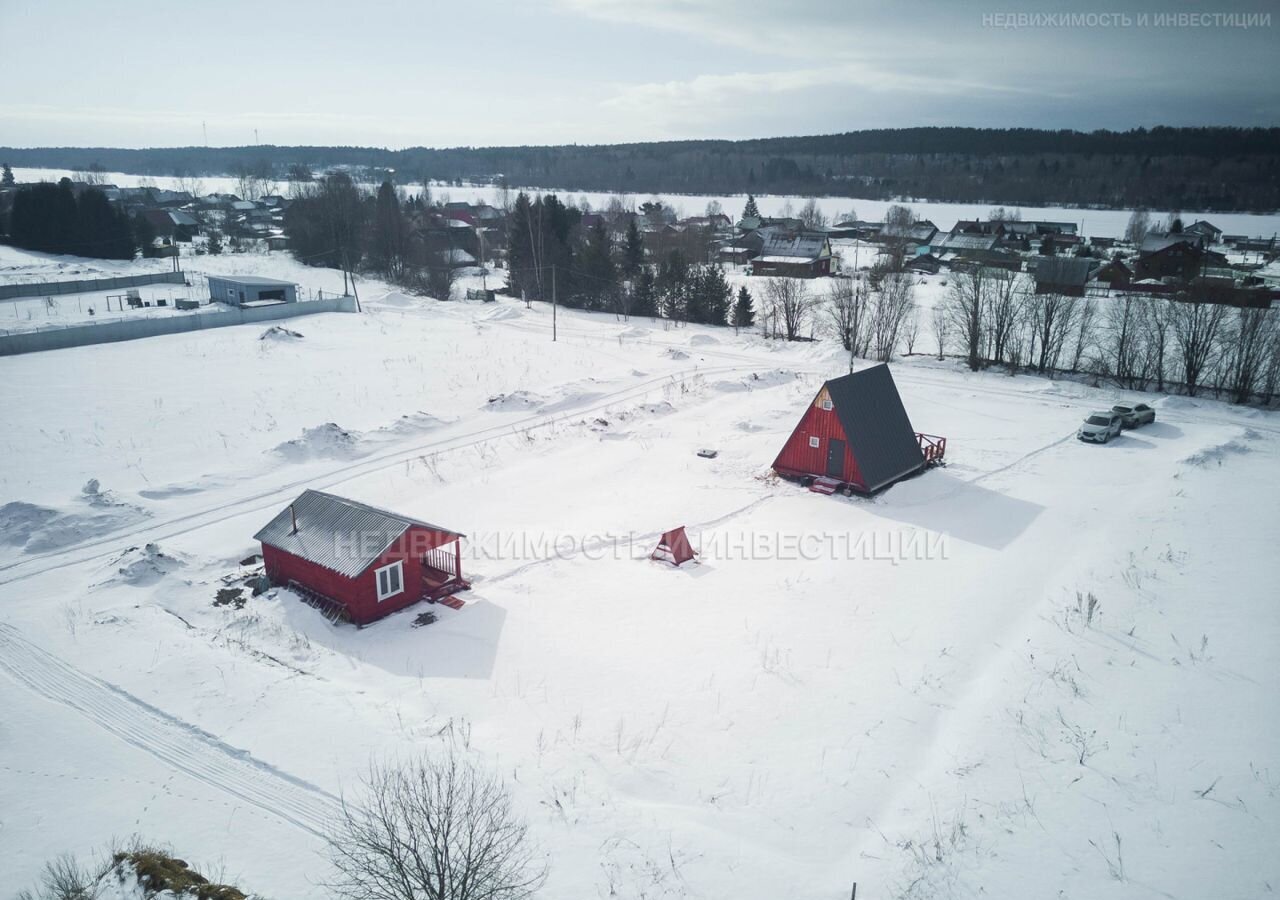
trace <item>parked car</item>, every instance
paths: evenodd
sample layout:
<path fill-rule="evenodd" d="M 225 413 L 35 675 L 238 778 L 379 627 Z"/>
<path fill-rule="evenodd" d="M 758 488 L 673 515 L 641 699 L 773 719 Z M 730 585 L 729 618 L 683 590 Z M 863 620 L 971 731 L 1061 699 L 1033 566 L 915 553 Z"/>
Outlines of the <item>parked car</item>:
<path fill-rule="evenodd" d="M 1125 428 L 1135 428 L 1145 424 L 1155 423 L 1155 411 L 1148 405 L 1140 403 L 1135 405 L 1123 404 L 1113 406 L 1112 413 L 1119 415 Z"/>
<path fill-rule="evenodd" d="M 1102 443 L 1107 443 L 1111 438 L 1120 434 L 1123 427 L 1123 421 L 1121 416 L 1113 412 L 1095 412 L 1090 414 L 1077 431 L 1077 437 L 1081 440 Z"/>

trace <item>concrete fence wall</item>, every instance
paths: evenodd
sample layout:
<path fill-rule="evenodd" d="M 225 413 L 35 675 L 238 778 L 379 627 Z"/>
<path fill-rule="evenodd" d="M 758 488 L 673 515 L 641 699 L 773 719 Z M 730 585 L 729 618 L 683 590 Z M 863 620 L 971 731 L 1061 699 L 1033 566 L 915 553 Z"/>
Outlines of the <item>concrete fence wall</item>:
<path fill-rule="evenodd" d="M 149 337 L 291 318 L 326 312 L 356 312 L 356 302 L 353 297 L 344 296 L 259 307 L 226 309 L 215 312 L 176 313 L 171 317 L 150 317 L 64 327 L 48 330 L 17 333 L 0 337 L 0 356 L 11 355 L 139 339 Z"/>
<path fill-rule="evenodd" d="M 40 297 L 69 294 L 76 294 L 107 290 L 111 290 L 157 284 L 186 284 L 186 273 L 180 271 L 68 281 L 20 283 L 16 284 L 0 284 L 0 301 L 28 297 Z"/>

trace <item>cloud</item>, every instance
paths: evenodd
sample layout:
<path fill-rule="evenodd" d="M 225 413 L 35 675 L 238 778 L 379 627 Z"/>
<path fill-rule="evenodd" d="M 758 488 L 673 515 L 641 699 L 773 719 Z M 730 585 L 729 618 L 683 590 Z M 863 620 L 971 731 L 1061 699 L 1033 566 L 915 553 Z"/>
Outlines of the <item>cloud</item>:
<path fill-rule="evenodd" d="M 854 61 L 833 65 L 780 71 L 701 75 L 687 80 L 618 85 L 614 94 L 601 102 L 602 110 L 642 120 L 648 127 L 674 134 L 740 117 L 742 113 L 758 108 L 771 109 L 804 102 L 809 108 L 829 108 L 837 97 L 843 112 L 858 108 L 869 111 L 906 102 L 937 101 L 948 104 L 952 98 L 966 98 L 966 102 L 1032 93 L 1022 88 L 970 80 L 889 71 L 872 64 Z"/>
<path fill-rule="evenodd" d="M 789 0 L 761 3 L 750 0 L 628 0 L 559 0 L 560 6 L 566 10 L 609 23 L 652 28 L 692 36 L 710 43 L 736 47 L 770 55 L 781 55 L 799 58 L 826 57 L 844 57 L 850 53 L 848 21 L 842 22 L 832 15 L 841 9 L 847 14 L 865 5 L 855 0 L 847 0 L 840 6 L 809 0 Z"/>

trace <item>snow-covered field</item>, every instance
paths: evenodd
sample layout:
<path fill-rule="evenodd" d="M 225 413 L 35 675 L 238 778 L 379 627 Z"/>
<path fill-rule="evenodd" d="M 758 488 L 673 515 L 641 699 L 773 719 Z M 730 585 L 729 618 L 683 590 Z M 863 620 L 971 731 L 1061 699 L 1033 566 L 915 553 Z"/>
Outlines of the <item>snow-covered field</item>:
<path fill-rule="evenodd" d="M 1023 219 L 1075 222 L 1084 236 L 1122 237 L 1132 210 L 1057 207 L 1015 207 L 1004 204 L 973 204 L 921 201 L 908 201 L 918 217 L 932 220 L 940 229 L 948 230 L 960 219 L 986 219 L 995 205 L 1020 210 Z M 1267 237 L 1280 232 L 1280 213 L 1265 214 L 1212 212 L 1180 210 L 1186 222 L 1207 218 L 1226 233 Z M 819 198 L 819 206 L 831 220 L 853 212 L 863 220 L 880 221 L 895 202 L 841 197 Z M 658 195 L 684 216 L 701 215 L 711 201 L 717 201 L 731 218 L 740 215 L 746 195 Z M 433 198 L 459 201 L 498 203 L 497 190 L 490 185 L 431 185 Z M 595 209 L 605 207 L 615 195 L 608 192 L 561 190 L 513 186 L 512 190 L 558 193 L 568 201 L 579 202 L 584 199 Z M 782 215 L 787 207 L 797 212 L 808 198 L 794 195 L 759 195 L 756 200 L 763 215 Z M 124 188 L 144 184 L 165 188 L 177 188 L 177 179 L 104 172 L 105 181 Z M 56 180 L 76 173 L 61 169 L 14 168 L 18 181 Z M 205 191 L 237 192 L 237 179 L 230 177 L 202 177 L 200 181 Z M 629 204 L 651 199 L 651 195 L 621 195 Z M 1169 210 L 1152 211 L 1153 221 L 1164 222 Z M 407 187 L 413 191 L 418 183 L 410 183 Z"/>
<path fill-rule="evenodd" d="M 1277 709 L 1280 421 L 1272 414 L 1187 398 L 1156 399 L 1158 423 L 1102 447 L 1078 444 L 1073 432 L 1082 415 L 1123 395 L 1068 382 L 975 373 L 919 356 L 893 364 L 914 427 L 949 437 L 948 464 L 866 500 L 823 497 L 770 477 L 769 465 L 822 380 L 848 368 L 830 344 L 779 345 L 746 333 L 560 311 L 555 344 L 545 305 L 435 303 L 362 282 L 365 314 L 326 314 L 285 322 L 299 337 L 250 326 L 0 359 L 0 708 L 0 868 L 6 888 L 28 884 L 45 858 L 139 833 L 270 897 L 323 898 L 323 832 L 370 759 L 435 752 L 450 742 L 505 776 L 552 868 L 544 897 L 845 898 L 856 881 L 859 897 L 1260 897 L 1280 884 L 1280 713 Z M 250 536 L 304 487 L 328 489 L 467 532 L 472 593 L 423 629 L 409 610 L 366 629 L 336 628 L 284 591 L 218 607 L 214 598 L 256 548 Z M 190 260 L 203 271 L 249 271 L 297 280 L 305 290 L 340 288 L 341 275 L 266 255 Z M 658 533 L 683 523 L 704 551 L 700 565 L 676 571 L 645 559 Z M 114 266 L 5 251 L 5 276 Z"/>

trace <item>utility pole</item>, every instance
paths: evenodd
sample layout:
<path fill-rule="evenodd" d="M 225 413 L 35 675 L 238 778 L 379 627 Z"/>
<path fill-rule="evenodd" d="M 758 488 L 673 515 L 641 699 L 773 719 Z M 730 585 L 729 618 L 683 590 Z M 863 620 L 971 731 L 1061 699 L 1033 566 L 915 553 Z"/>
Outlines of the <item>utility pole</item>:
<path fill-rule="evenodd" d="M 557 316 L 558 304 L 556 282 L 556 268 L 553 263 L 552 270 L 552 283 L 553 305 L 553 342 L 557 342 Z"/>

